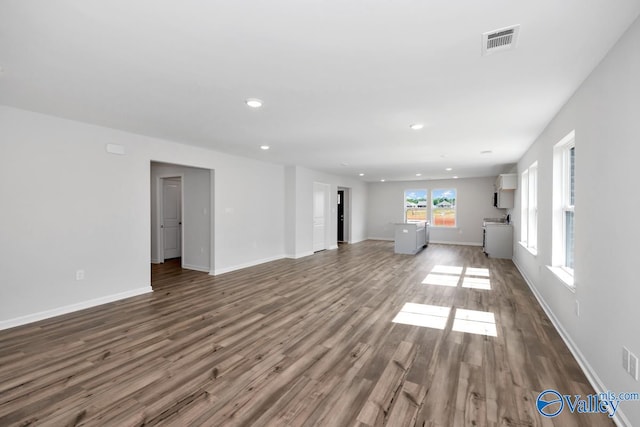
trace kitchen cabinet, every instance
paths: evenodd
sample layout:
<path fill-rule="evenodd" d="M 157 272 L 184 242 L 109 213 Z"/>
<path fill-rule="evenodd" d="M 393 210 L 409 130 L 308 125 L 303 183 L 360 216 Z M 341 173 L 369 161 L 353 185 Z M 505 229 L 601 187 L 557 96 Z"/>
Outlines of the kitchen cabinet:
<path fill-rule="evenodd" d="M 395 224 L 395 253 L 413 255 L 428 246 L 429 232 L 429 222 L 420 222 L 418 223 L 403 223 Z"/>
<path fill-rule="evenodd" d="M 489 223 L 484 225 L 483 252 L 493 258 L 504 258 L 511 259 L 513 255 L 513 226 L 509 224 L 505 224 L 497 223 L 493 224 Z"/>
<path fill-rule="evenodd" d="M 502 174 L 497 177 L 496 183 L 496 188 L 498 191 L 505 190 L 513 190 L 517 189 L 517 174 Z"/>
<path fill-rule="evenodd" d="M 495 207 L 505 209 L 509 209 L 514 207 L 514 191 L 504 190 L 497 190 L 497 199 Z"/>
<path fill-rule="evenodd" d="M 495 184 L 496 190 L 494 205 L 496 208 L 509 209 L 514 207 L 514 191 L 517 187 L 517 174 L 502 174 L 498 176 Z"/>

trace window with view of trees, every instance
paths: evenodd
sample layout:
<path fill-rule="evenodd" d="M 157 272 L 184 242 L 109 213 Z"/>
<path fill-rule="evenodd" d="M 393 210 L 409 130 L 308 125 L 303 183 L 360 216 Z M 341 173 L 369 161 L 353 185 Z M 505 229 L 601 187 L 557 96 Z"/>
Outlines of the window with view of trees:
<path fill-rule="evenodd" d="M 417 190 L 405 190 L 404 195 L 404 210 L 405 222 L 418 222 L 427 220 L 427 195 L 428 191 L 425 189 L 421 189 Z"/>
<path fill-rule="evenodd" d="M 440 189 L 436 190 L 433 190 L 431 195 L 432 201 L 431 225 L 441 227 L 456 227 L 456 213 L 457 193 L 457 189 Z"/>

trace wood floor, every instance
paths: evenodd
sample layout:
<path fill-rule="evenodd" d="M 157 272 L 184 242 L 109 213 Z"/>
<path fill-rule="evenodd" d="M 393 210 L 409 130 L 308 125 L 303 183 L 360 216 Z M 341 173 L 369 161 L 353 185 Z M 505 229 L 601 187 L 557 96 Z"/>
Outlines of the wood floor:
<path fill-rule="evenodd" d="M 152 267 L 153 293 L 0 332 L 0 426 L 27 425 L 115 425 L 188 425 L 455 426 L 594 426 L 613 425 L 605 415 L 574 415 L 566 411 L 553 420 L 541 417 L 534 407 L 538 393 L 550 387 L 567 394 L 594 393 L 580 369 L 510 260 L 487 259 L 477 247 L 434 245 L 415 256 L 393 254 L 392 242 L 369 241 L 295 260 L 282 260 L 214 277 L 198 272 L 182 270 L 174 263 Z M 496 336 L 491 336 L 491 317 L 456 319 L 465 309 L 494 313 Z M 407 303 L 414 303 L 403 317 L 431 324 L 427 327 L 392 322 Z M 481 333 L 460 332 L 479 325 Z M 462 272 L 442 267 L 462 267 Z"/>

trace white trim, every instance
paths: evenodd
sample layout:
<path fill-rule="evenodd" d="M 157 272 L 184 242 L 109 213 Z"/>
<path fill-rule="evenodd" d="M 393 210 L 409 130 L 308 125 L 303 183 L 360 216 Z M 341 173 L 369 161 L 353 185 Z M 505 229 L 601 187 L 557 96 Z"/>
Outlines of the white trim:
<path fill-rule="evenodd" d="M 330 245 L 328 249 L 329 250 L 334 250 L 338 249 L 338 245 L 337 244 L 335 245 Z"/>
<path fill-rule="evenodd" d="M 574 277 L 563 268 L 559 267 L 547 266 L 547 267 L 561 283 L 571 291 L 571 292 L 576 293 L 576 290 L 574 281 Z"/>
<path fill-rule="evenodd" d="M 464 245 L 462 246 L 476 246 L 481 247 L 483 243 L 479 242 L 462 242 L 444 241 L 432 240 L 430 239 L 428 243 L 439 244 Z M 395 241 L 394 240 L 396 239 L 393 238 L 381 237 L 368 237 L 367 240 Z"/>
<path fill-rule="evenodd" d="M 309 252 L 305 252 L 294 254 L 290 254 L 285 256 L 286 258 L 293 259 L 298 259 L 309 256 L 313 255 L 315 253 L 312 251 L 307 251 Z"/>
<path fill-rule="evenodd" d="M 533 294 L 545 313 L 567 346 L 591 385 L 594 389 L 596 393 L 602 393 L 610 390 L 604 384 L 595 371 L 591 366 L 578 347 L 564 328 L 544 299 L 534 286 L 518 263 L 514 257 L 513 262 L 524 279 Z M 628 427 L 632 425 L 619 406 L 613 420 L 617 426 Z"/>
<path fill-rule="evenodd" d="M 181 268 L 184 269 L 192 270 L 209 273 L 210 271 L 211 270 L 207 267 L 194 265 L 186 264 L 182 264 Z"/>
<path fill-rule="evenodd" d="M 233 266 L 216 269 L 212 272 L 208 273 L 215 276 L 226 273 L 258 265 L 273 261 L 279 260 L 285 258 L 285 255 L 277 255 L 277 256 L 260 259 L 237 265 Z"/>
<path fill-rule="evenodd" d="M 447 241 L 431 240 L 430 239 L 429 244 L 433 243 L 434 244 L 444 244 L 455 245 L 472 246 L 482 247 L 482 242 L 463 242 Z"/>
<path fill-rule="evenodd" d="M 0 321 L 0 330 L 6 329 L 31 323 L 89 308 L 132 297 L 152 292 L 151 285 L 134 289 L 81 302 L 31 314 L 11 319 Z"/>
<path fill-rule="evenodd" d="M 150 262 L 153 264 L 160 264 L 163 263 L 159 260 L 161 259 L 156 258 L 152 258 Z"/>
<path fill-rule="evenodd" d="M 531 248 L 526 245 L 526 242 L 520 241 L 518 242 L 520 245 L 520 246 L 532 255 L 532 256 L 537 257 L 537 249 L 535 248 Z"/>

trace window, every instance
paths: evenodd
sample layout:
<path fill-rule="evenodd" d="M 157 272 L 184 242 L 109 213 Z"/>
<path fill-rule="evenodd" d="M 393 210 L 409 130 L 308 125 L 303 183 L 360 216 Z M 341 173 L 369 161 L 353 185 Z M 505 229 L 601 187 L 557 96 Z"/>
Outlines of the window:
<path fill-rule="evenodd" d="M 427 220 L 427 194 L 428 190 L 424 189 L 418 190 L 405 190 L 404 195 L 404 214 L 405 222 L 418 222 Z"/>
<path fill-rule="evenodd" d="M 431 225 L 441 227 L 456 227 L 456 205 L 457 189 L 444 189 L 442 190 L 433 190 L 431 195 L 432 199 L 432 218 Z"/>
<path fill-rule="evenodd" d="M 537 253 L 537 220 L 538 216 L 537 203 L 537 175 L 538 166 L 536 161 L 531 166 L 522 173 L 521 180 L 521 241 L 522 245 L 528 248 L 532 253 Z"/>
<path fill-rule="evenodd" d="M 526 247 L 527 246 L 528 232 L 528 174 L 529 172 L 527 168 L 521 175 L 521 236 L 520 240 L 522 244 Z"/>
<path fill-rule="evenodd" d="M 575 135 L 573 131 L 556 145 L 554 149 L 553 204 L 554 208 L 553 219 L 553 237 L 552 260 L 554 267 L 558 267 L 573 278 L 574 266 L 574 223 L 575 189 Z"/>
<path fill-rule="evenodd" d="M 564 168 L 563 179 L 564 183 L 563 194 L 563 220 L 564 228 L 563 232 L 564 244 L 564 253 L 565 257 L 564 267 L 573 273 L 574 265 L 574 216 L 575 194 L 575 145 L 573 142 L 571 146 L 567 147 L 564 153 Z"/>

